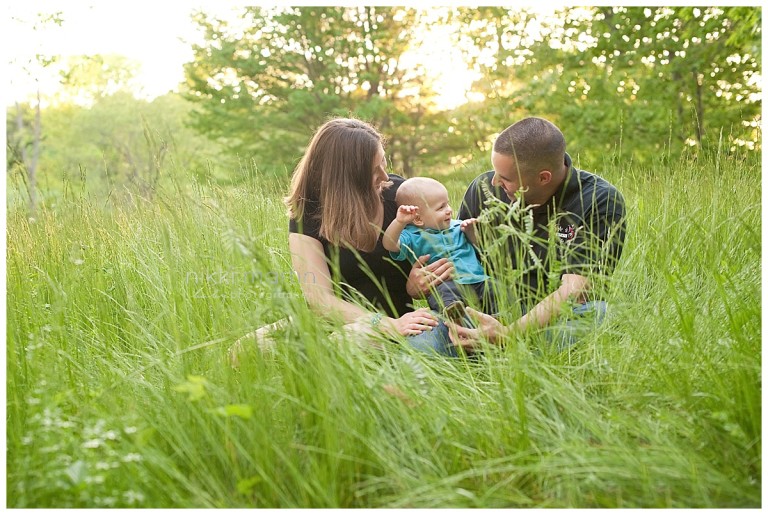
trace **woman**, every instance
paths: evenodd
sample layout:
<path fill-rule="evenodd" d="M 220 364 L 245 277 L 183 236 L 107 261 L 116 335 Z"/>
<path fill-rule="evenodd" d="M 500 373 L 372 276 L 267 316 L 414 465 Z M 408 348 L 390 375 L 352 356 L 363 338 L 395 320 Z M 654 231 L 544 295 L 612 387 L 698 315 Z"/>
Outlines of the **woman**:
<path fill-rule="evenodd" d="M 439 282 L 451 276 L 452 265 L 444 259 L 415 272 L 405 262 L 392 262 L 382 244 L 383 231 L 396 217 L 395 191 L 403 181 L 402 177 L 387 174 L 382 136 L 370 125 L 357 119 L 337 118 L 324 123 L 314 135 L 292 178 L 290 193 L 285 200 L 289 210 L 289 246 L 294 270 L 298 278 L 313 278 L 300 283 L 303 293 L 311 308 L 327 317 L 343 319 L 349 329 L 365 332 L 378 331 L 391 336 L 404 335 L 410 344 L 418 349 L 456 356 L 456 351 L 449 341 L 446 327 L 427 309 L 412 310 L 407 306 L 411 301 L 408 291 L 418 292 L 428 288 L 424 281 Z M 340 290 L 341 298 L 334 293 L 334 284 Z M 427 260 L 421 259 L 414 270 Z M 370 310 L 363 308 L 360 304 L 370 305 Z"/>

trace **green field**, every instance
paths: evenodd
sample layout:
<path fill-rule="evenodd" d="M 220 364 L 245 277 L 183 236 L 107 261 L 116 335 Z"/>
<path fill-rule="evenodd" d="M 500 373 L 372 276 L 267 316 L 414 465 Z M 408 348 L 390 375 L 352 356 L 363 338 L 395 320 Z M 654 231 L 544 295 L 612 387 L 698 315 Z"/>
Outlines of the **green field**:
<path fill-rule="evenodd" d="M 290 270 L 285 209 L 281 202 L 288 180 L 254 181 L 224 188 L 209 184 L 163 188 L 151 201 L 123 195 L 97 199 L 75 188 L 31 217 L 22 207 L 9 207 L 7 214 L 7 505 L 14 508 L 53 507 L 761 507 L 761 171 L 758 157 L 679 162 L 647 169 L 623 163 L 598 170 L 623 191 L 628 207 L 628 242 L 612 283 L 610 320 L 569 353 L 536 352 L 537 335 L 529 335 L 476 361 L 429 358 L 392 345 L 381 351 L 364 350 L 357 342 L 330 340 L 327 326 L 306 308 Z M 230 368 L 226 350 L 240 335 L 291 314 L 295 323 L 279 335 L 274 353 L 245 352 L 239 369 Z M 443 177 L 457 206 L 466 185 L 485 163 Z"/>

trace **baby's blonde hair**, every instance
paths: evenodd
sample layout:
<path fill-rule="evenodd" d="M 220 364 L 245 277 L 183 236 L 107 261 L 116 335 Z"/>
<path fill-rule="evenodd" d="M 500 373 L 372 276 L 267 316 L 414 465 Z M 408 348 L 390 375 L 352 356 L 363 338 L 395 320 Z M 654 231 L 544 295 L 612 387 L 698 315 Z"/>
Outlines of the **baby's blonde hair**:
<path fill-rule="evenodd" d="M 425 177 L 414 177 L 406 180 L 400 185 L 396 193 L 396 201 L 398 205 L 415 205 L 423 208 L 425 201 L 425 195 L 424 191 L 429 188 L 435 188 L 436 187 L 445 188 L 438 180 Z"/>

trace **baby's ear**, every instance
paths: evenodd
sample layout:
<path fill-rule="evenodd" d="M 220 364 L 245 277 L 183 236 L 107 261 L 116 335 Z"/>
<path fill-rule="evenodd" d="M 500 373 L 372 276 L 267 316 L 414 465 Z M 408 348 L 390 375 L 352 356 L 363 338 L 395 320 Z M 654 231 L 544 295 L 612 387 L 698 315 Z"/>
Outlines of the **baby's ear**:
<path fill-rule="evenodd" d="M 419 227 L 424 225 L 424 223 L 419 213 L 417 213 L 414 219 L 411 223 Z"/>

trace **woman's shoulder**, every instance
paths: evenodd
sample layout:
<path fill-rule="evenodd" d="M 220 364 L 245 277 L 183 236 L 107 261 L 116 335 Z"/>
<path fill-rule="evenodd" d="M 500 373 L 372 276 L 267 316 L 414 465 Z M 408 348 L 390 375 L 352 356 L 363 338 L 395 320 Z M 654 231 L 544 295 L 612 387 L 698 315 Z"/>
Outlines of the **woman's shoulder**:
<path fill-rule="evenodd" d="M 397 190 L 400 186 L 405 180 L 404 178 L 398 175 L 394 174 L 388 174 L 389 180 L 392 184 L 382 192 L 382 197 L 386 200 L 394 201 Z"/>
<path fill-rule="evenodd" d="M 313 201 L 307 201 L 303 215 L 297 219 L 289 217 L 289 232 L 303 234 L 312 237 L 316 239 L 320 239 L 319 234 L 320 225 L 319 220 L 317 203 Z"/>

